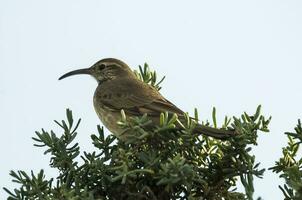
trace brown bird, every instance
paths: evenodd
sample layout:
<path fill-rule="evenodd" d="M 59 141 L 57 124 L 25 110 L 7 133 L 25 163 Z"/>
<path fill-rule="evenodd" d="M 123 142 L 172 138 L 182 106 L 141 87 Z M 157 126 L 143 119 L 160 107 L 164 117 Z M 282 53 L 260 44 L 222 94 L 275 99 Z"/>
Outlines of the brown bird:
<path fill-rule="evenodd" d="M 155 125 L 159 125 L 159 117 L 161 113 L 165 112 L 177 114 L 180 121 L 185 121 L 184 112 L 161 95 L 158 90 L 137 78 L 133 71 L 128 66 L 128 65 L 120 60 L 112 58 L 107 58 L 99 61 L 89 68 L 81 69 L 72 71 L 65 74 L 58 79 L 60 80 L 73 75 L 80 74 L 86 74 L 90 75 L 96 79 L 98 83 L 93 99 L 95 111 L 102 122 L 114 135 L 123 140 L 127 139 L 127 135 L 123 133 L 124 131 L 117 123 L 121 118 L 121 110 L 124 110 L 125 114 L 130 117 L 140 116 L 147 114 Z M 225 139 L 235 134 L 233 131 L 218 129 L 198 124 L 197 125 L 194 132 L 220 139 Z"/>

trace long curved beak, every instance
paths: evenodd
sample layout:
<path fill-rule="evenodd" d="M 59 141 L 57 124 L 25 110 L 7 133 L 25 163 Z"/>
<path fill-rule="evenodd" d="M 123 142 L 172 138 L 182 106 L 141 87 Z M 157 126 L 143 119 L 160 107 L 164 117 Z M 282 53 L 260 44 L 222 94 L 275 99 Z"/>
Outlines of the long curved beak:
<path fill-rule="evenodd" d="M 58 79 L 61 80 L 65 78 L 73 75 L 86 74 L 91 75 L 91 70 L 90 68 L 86 68 L 84 69 L 80 69 L 69 72 L 63 75 Z"/>

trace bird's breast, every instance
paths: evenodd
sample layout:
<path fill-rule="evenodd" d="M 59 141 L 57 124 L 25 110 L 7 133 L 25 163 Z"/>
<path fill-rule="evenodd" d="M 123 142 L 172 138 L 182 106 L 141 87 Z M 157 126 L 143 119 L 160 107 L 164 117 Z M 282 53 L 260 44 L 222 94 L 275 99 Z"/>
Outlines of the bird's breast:
<path fill-rule="evenodd" d="M 106 105 L 102 104 L 100 99 L 99 99 L 97 95 L 95 95 L 93 101 L 94 107 L 97 114 L 99 118 L 105 127 L 116 136 L 118 137 L 122 131 L 118 124 L 117 123 L 120 119 L 121 118 L 121 114 L 117 112 L 112 112 Z"/>

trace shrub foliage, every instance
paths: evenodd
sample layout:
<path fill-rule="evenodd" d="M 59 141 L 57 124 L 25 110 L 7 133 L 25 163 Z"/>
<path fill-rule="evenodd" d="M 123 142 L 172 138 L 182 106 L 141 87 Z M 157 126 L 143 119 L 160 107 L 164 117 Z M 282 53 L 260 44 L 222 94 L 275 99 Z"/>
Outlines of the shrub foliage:
<path fill-rule="evenodd" d="M 254 188 L 253 181 L 255 177 L 262 178 L 264 171 L 251 152 L 253 146 L 257 144 L 257 135 L 259 131 L 268 132 L 268 126 L 271 118 L 266 119 L 261 113 L 260 105 L 254 114 L 243 113 L 240 117 L 226 117 L 221 127 L 225 129 L 235 129 L 238 135 L 223 141 L 196 134 L 192 132 L 198 118 L 198 114 L 196 108 L 194 119 L 187 116 L 187 121 L 183 124 L 184 130 L 175 129 L 175 124 L 179 122 L 176 115 L 162 113 L 160 117 L 160 125 L 152 128 L 148 126 L 151 122 L 147 115 L 133 118 L 128 118 L 121 110 L 121 118 L 118 124 L 132 133 L 132 137 L 124 143 L 110 134 L 106 137 L 102 127 L 97 126 L 97 133 L 90 136 L 95 149 L 93 152 L 80 152 L 80 145 L 76 142 L 77 130 L 81 120 L 75 120 L 71 110 L 66 110 L 66 120 L 54 122 L 63 129 L 61 133 L 43 130 L 37 131 L 34 139 L 34 146 L 44 149 L 44 154 L 50 155 L 50 167 L 58 169 L 58 177 L 47 179 L 43 170 L 37 173 L 20 171 L 11 171 L 10 174 L 19 187 L 13 190 L 3 188 L 9 195 L 8 200 L 35 199 L 43 199 L 47 200 L 60 199 L 84 200 L 109 199 L 150 199 L 154 200 L 177 199 L 186 199 L 195 200 L 199 199 L 218 200 L 222 199 L 231 200 L 253 199 Z M 301 199 L 302 184 L 300 168 L 302 161 L 294 159 L 302 139 L 302 130 L 300 120 L 295 133 L 287 133 L 289 140 L 289 146 L 283 149 L 284 158 L 280 159 L 272 169 L 283 177 L 286 181 L 286 185 L 281 188 L 287 199 Z M 159 90 L 162 79 L 157 82 L 157 76 L 146 64 L 136 72 L 138 78 Z M 217 127 L 216 114 L 217 109 L 213 108 L 212 123 L 202 121 L 203 125 Z M 241 182 L 245 189 L 244 193 L 237 192 L 235 186 Z"/>

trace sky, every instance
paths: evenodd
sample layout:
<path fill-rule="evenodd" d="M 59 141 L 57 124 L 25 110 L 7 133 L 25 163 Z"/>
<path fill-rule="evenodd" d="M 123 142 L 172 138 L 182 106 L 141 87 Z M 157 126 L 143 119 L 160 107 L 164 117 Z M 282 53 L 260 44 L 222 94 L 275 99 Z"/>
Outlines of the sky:
<path fill-rule="evenodd" d="M 226 116 L 238 116 L 246 111 L 252 114 L 258 105 L 262 105 L 264 115 L 273 117 L 270 126 L 271 133 L 259 133 L 259 144 L 254 149 L 257 161 L 261 162 L 261 167 L 270 168 L 281 155 L 281 148 L 287 143 L 284 131 L 292 131 L 298 119 L 302 117 L 302 95 L 301 91 L 302 61 L 302 1 L 258 0 L 252 1 L 230 0 L 201 1 L 155 0 L 151 1 L 141 0 L 118 1 L 92 0 L 88 1 L 60 0 L 45 1 L 37 0 L 0 0 L 0 148 L 1 163 L 0 178 L 0 186 L 12 189 L 18 185 L 12 183 L 8 171 L 21 169 L 27 171 L 45 169 L 48 177 L 55 176 L 57 171 L 48 167 L 49 156 L 43 156 L 43 150 L 33 147 L 34 132 L 43 128 L 47 130 L 60 130 L 52 121 L 65 118 L 65 108 L 71 108 L 76 118 L 82 118 L 82 122 L 77 140 L 80 144 L 82 151 L 92 151 L 93 147 L 90 140 L 90 135 L 96 132 L 96 125 L 101 123 L 94 111 L 92 99 L 97 82 L 87 76 L 77 76 L 58 82 L 58 77 L 68 71 L 89 66 L 103 58 L 110 57 L 119 58 L 135 69 L 146 61 L 159 75 L 166 76 L 161 92 L 165 97 L 184 110 L 192 113 L 195 107 L 199 110 L 200 118 L 204 120 L 211 118 L 211 110 L 215 105 L 219 122 Z M 255 179 L 255 197 L 260 196 L 265 199 L 283 199 L 278 185 L 283 183 L 276 174 L 266 171 L 263 179 Z M 1 189 L 0 198 L 8 196 Z"/>

